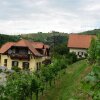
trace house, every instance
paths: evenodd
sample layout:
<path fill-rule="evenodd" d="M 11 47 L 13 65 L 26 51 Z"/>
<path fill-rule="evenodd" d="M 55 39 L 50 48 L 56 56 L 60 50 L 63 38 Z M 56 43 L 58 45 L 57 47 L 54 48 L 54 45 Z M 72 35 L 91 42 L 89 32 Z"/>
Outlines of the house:
<path fill-rule="evenodd" d="M 74 34 L 70 34 L 69 37 L 68 44 L 69 52 L 74 52 L 77 56 L 79 58 L 83 57 L 83 58 L 87 55 L 87 51 L 90 46 L 92 38 L 96 37 L 93 35 L 88 35 Z"/>
<path fill-rule="evenodd" d="M 8 69 L 12 69 L 14 67 L 18 67 L 22 69 L 29 69 L 35 71 L 39 69 L 40 69 L 41 65 L 43 61 L 50 58 L 49 56 L 50 48 L 49 46 L 44 44 L 45 43 L 39 42 L 33 42 L 26 40 L 22 39 L 17 42 L 9 42 L 3 45 L 0 50 L 0 66 L 6 66 Z"/>

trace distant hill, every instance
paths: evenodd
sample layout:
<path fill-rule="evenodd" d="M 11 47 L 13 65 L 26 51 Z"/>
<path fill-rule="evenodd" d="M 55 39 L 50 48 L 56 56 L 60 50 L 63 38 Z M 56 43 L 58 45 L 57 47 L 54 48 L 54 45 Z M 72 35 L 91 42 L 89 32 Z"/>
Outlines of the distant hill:
<path fill-rule="evenodd" d="M 0 34 L 0 46 L 7 42 L 11 42 L 10 41 L 14 42 L 20 40 L 20 38 L 27 39 L 33 41 L 38 41 L 46 43 L 52 45 L 52 44 L 54 41 L 56 45 L 57 44 L 63 43 L 67 41 L 68 34 L 67 33 L 63 33 L 54 31 L 46 33 L 39 32 L 37 33 L 32 33 L 17 35 L 8 35 Z M 77 34 L 92 34 L 93 35 L 100 34 L 100 29 L 93 29 L 95 30 L 91 30 L 79 33 Z"/>
<path fill-rule="evenodd" d="M 20 36 L 16 35 L 8 35 L 0 34 L 0 48 L 4 43 L 9 42 L 14 42 L 19 40 L 20 38 Z"/>
<path fill-rule="evenodd" d="M 93 35 L 100 34 L 100 29 L 93 29 L 95 30 L 91 30 L 79 33 L 80 34 L 89 34 Z"/>
<path fill-rule="evenodd" d="M 54 31 L 50 33 L 44 33 L 40 32 L 36 33 L 22 34 L 21 35 L 22 38 L 31 40 L 36 41 L 46 42 L 48 38 L 56 36 L 67 36 L 69 34 L 57 32 Z"/>
<path fill-rule="evenodd" d="M 1 47 L 4 43 L 12 41 L 13 42 L 20 40 L 21 38 L 33 41 L 37 41 L 49 44 L 50 45 L 54 42 L 56 43 L 54 44 L 59 44 L 60 43 L 68 41 L 67 40 L 67 38 L 65 38 L 69 35 L 67 33 L 63 33 L 52 31 L 54 32 L 48 33 L 41 33 L 43 32 L 33 33 L 26 34 L 16 35 L 8 35 L 0 34 L 0 45 Z"/>

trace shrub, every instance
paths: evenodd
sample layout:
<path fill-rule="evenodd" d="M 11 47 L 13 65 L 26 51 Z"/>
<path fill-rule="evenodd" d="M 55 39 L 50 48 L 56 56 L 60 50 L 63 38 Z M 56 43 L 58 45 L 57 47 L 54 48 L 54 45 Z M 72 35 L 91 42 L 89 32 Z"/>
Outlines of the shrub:
<path fill-rule="evenodd" d="M 21 69 L 18 67 L 12 67 L 12 71 L 13 70 L 17 72 L 19 72 Z"/>
<path fill-rule="evenodd" d="M 71 53 L 69 53 L 66 57 L 68 60 L 68 64 L 71 64 L 77 61 L 77 57 L 75 53 L 73 52 Z"/>
<path fill-rule="evenodd" d="M 2 69 L 0 69 L 0 74 L 2 71 Z"/>
<path fill-rule="evenodd" d="M 93 70 L 87 75 L 83 81 L 83 88 L 86 94 L 87 92 L 89 96 L 90 95 L 93 99 L 94 100 L 100 100 L 100 90 L 99 92 L 100 86 L 100 67 L 96 66 L 94 66 Z"/>

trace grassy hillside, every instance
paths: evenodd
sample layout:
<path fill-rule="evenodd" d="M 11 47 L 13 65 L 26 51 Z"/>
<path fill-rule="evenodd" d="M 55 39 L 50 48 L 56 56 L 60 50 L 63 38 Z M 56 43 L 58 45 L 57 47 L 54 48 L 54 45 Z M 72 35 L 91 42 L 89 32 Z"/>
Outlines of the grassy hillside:
<path fill-rule="evenodd" d="M 69 66 L 66 70 L 66 74 L 65 74 L 61 76 L 61 80 L 58 80 L 56 83 L 56 87 L 52 87 L 44 96 L 40 96 L 40 100 L 90 100 L 86 95 L 82 94 L 81 85 L 81 80 L 90 72 L 92 68 L 87 64 L 86 60 L 81 60 L 83 61 L 80 61 L 76 63 L 73 63 L 75 64 Z"/>
<path fill-rule="evenodd" d="M 84 31 L 86 32 L 82 32 L 79 34 L 92 34 L 93 35 L 100 34 L 100 29 L 93 29 L 95 30 Z"/>

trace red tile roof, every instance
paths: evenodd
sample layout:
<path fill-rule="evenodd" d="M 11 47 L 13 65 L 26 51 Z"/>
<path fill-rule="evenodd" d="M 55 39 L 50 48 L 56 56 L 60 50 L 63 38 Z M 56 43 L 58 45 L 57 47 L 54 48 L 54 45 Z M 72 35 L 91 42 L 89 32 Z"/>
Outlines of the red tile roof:
<path fill-rule="evenodd" d="M 33 44 L 34 48 L 39 49 L 46 48 L 50 48 L 49 45 L 45 45 L 44 43 L 40 42 L 32 42 L 32 46 Z"/>
<path fill-rule="evenodd" d="M 32 44 L 34 47 L 35 48 L 42 49 L 44 46 L 45 45 L 41 42 L 32 42 Z"/>
<path fill-rule="evenodd" d="M 28 47 L 31 52 L 36 56 L 42 56 L 34 47 L 30 41 L 22 39 L 22 40 L 19 41 L 14 44 L 13 46 L 24 47 Z"/>
<path fill-rule="evenodd" d="M 89 48 L 92 38 L 96 36 L 90 35 L 83 35 L 75 34 L 71 34 L 69 35 L 68 46 L 70 48 Z"/>
<path fill-rule="evenodd" d="M 7 42 L 9 43 L 5 43 L 0 49 L 0 53 L 4 53 L 10 48 L 12 48 L 10 47 L 14 45 L 14 42 Z"/>
<path fill-rule="evenodd" d="M 45 45 L 41 42 L 31 42 L 27 40 L 22 39 L 22 40 L 19 41 L 14 43 L 13 42 L 9 42 L 3 45 L 0 50 L 0 53 L 4 53 L 10 48 L 13 46 L 14 46 L 17 47 L 15 46 L 20 47 L 28 47 L 31 52 L 36 56 L 43 56 L 35 49 L 40 48 L 38 49 L 43 49 L 43 48 Z M 48 46 L 45 47 L 48 48 Z"/>
<path fill-rule="evenodd" d="M 22 39 L 21 40 L 15 43 L 14 46 L 23 47 L 27 47 L 27 42 L 29 41 Z"/>
<path fill-rule="evenodd" d="M 51 47 L 48 45 L 44 45 L 44 47 L 49 49 Z"/>

